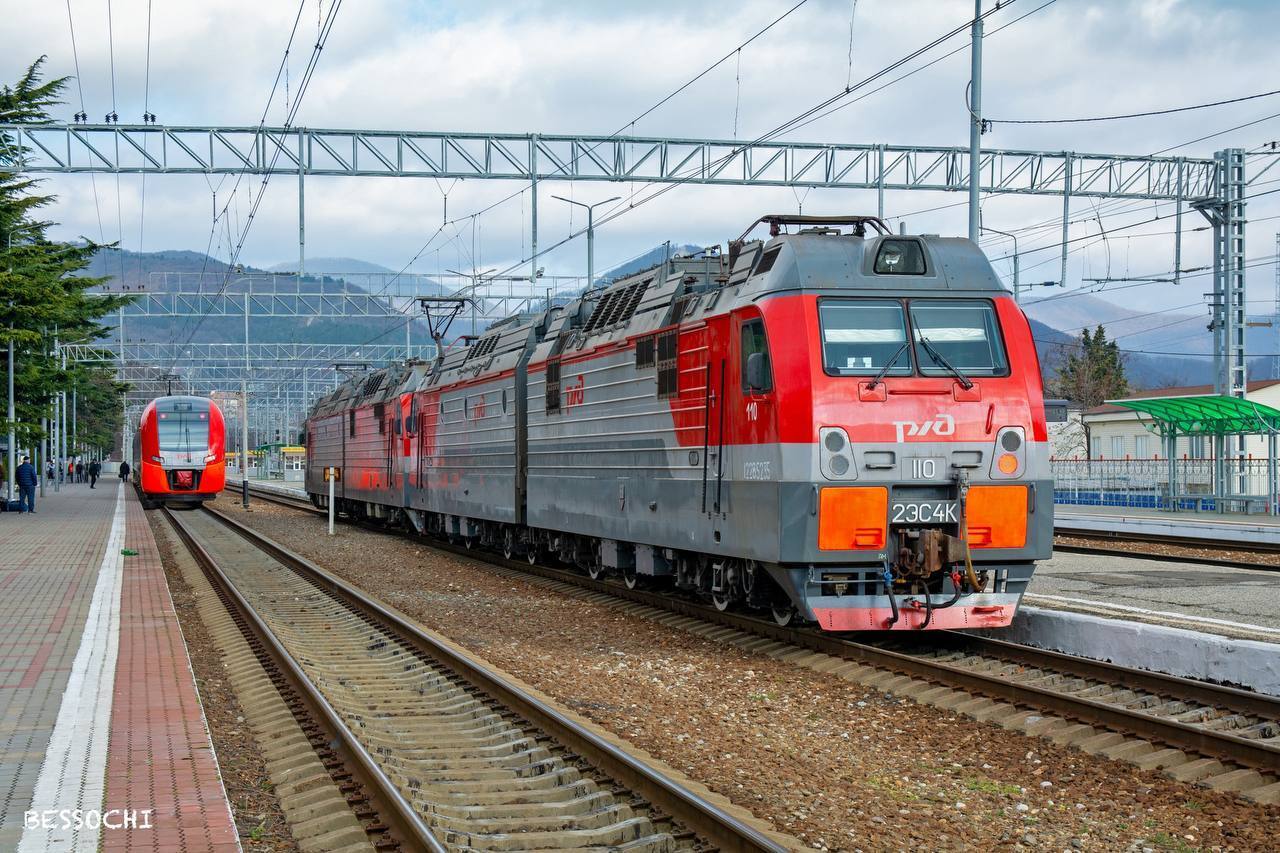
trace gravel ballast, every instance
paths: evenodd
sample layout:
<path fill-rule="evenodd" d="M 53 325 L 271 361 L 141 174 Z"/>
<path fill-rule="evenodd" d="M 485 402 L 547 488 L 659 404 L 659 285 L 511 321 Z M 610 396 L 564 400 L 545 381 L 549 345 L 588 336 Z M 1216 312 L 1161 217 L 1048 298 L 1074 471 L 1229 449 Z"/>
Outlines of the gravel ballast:
<path fill-rule="evenodd" d="M 291 834 L 272 786 L 260 746 L 246 724 L 245 716 L 225 671 L 221 652 L 197 611 L 195 598 L 176 561 L 189 558 L 173 537 L 158 512 L 148 512 L 147 516 L 159 550 L 177 615 L 181 626 L 214 749 L 218 759 L 224 786 L 231 804 L 241 846 L 247 853 L 291 853 L 300 849 Z"/>
<path fill-rule="evenodd" d="M 753 654 L 528 582 L 499 575 L 477 563 L 402 537 L 340 525 L 336 537 L 327 537 L 323 519 L 259 501 L 250 513 L 221 500 L 217 508 L 316 562 L 700 781 L 813 846 L 832 849 L 1275 850 L 1280 808 L 1261 806 L 971 720 L 761 655 Z"/>

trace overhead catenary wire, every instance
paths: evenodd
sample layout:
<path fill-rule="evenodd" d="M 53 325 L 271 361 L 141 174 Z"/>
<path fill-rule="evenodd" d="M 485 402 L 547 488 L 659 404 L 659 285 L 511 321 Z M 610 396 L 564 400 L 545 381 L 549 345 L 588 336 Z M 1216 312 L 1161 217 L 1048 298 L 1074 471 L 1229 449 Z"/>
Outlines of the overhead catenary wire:
<path fill-rule="evenodd" d="M 149 95 L 152 7 L 152 0 L 148 0 L 147 7 L 145 61 L 144 72 L 144 122 L 148 121 L 149 109 Z M 146 171 L 141 173 L 138 254 L 138 276 L 142 277 L 143 263 L 142 254 L 144 250 L 145 238 L 146 186 Z M 147 150 L 148 138 L 145 134 L 143 140 L 143 150 L 145 156 Z"/>
<path fill-rule="evenodd" d="M 805 111 L 752 141 L 738 146 L 712 163 L 694 167 L 677 179 L 636 200 L 623 201 L 606 211 L 595 224 L 597 228 L 687 183 L 702 167 L 714 168 L 749 147 L 760 144 L 786 132 L 795 124 L 888 74 L 970 28 L 973 21 L 966 21 L 855 84 L 848 86 L 819 102 Z M 582 228 L 539 250 L 535 256 L 523 258 L 494 274 L 501 277 L 562 246 L 586 232 Z M 1011 1 L 981 14 L 983 19 L 1010 7 L 1016 0 Z M 370 342 L 393 332 L 405 324 L 401 324 L 374 337 Z M 1051 4 L 1054 0 L 1049 0 L 1032 12 Z M 734 54 L 730 52 L 720 62 Z"/>
<path fill-rule="evenodd" d="M 1265 92 L 1193 105 L 1131 113 L 1087 117 L 1033 119 L 1013 119 L 991 118 L 986 119 L 993 124 L 1046 125 L 1102 122 L 1161 116 L 1227 105 L 1280 95 L 1280 89 Z"/>
<path fill-rule="evenodd" d="M 110 67 L 110 84 L 112 111 L 111 115 L 113 119 L 117 116 L 116 85 L 116 77 L 114 57 L 113 11 L 112 0 L 107 0 L 109 61 Z M 119 279 L 122 285 L 125 277 L 123 227 L 120 174 L 117 170 L 115 178 L 118 240 L 117 245 L 117 257 L 119 264 Z"/>
<path fill-rule="evenodd" d="M 809 0 L 800 0 L 713 62 L 601 140 L 596 143 L 585 153 L 589 154 L 606 142 L 616 138 L 689 88 L 731 58 L 740 55 L 741 50 L 759 39 L 806 4 Z M 382 294 L 429 249 L 444 227 L 464 220 L 471 216 L 482 215 L 506 202 L 523 195 L 527 188 L 523 187 L 478 211 L 449 220 L 446 211 L 445 221 L 414 254 L 395 276 L 383 286 L 378 295 Z M 735 109 L 735 130 L 737 122 Z M 539 257 L 546 252 L 539 252 Z"/>
<path fill-rule="evenodd" d="M 342 4 L 342 0 L 334 0 L 315 44 L 285 123 L 286 128 L 292 126 L 315 71 L 320 57 Z M 265 195 L 265 191 L 283 149 L 282 145 L 277 145 L 269 165 L 264 174 L 258 194 L 249 211 L 243 227 L 238 236 L 220 286 L 215 297 L 219 297 L 225 291 L 256 216 L 257 211 Z M 208 309 L 199 316 L 195 327 L 187 339 L 187 343 L 192 339 L 208 315 Z M 301 14 L 302 6 L 300 6 L 298 17 L 295 21 L 295 30 Z M 288 48 L 284 59 L 287 63 Z M 263 121 L 265 124 L 265 111 Z"/>
<path fill-rule="evenodd" d="M 73 56 L 77 89 L 81 114 L 87 115 L 78 56 L 78 50 L 75 33 L 74 23 L 71 5 L 71 0 L 66 0 L 66 4 Z M 91 184 L 95 210 L 99 231 L 99 243 L 105 243 L 105 234 L 100 207 L 98 192 L 96 186 L 96 175 L 90 171 Z"/>

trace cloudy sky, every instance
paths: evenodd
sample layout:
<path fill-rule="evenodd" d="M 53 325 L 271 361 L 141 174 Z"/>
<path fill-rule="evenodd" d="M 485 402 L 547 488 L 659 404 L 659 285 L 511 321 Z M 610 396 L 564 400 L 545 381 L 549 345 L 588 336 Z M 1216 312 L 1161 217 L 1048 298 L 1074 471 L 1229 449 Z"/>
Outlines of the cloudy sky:
<path fill-rule="evenodd" d="M 348 0 L 342 5 L 296 122 L 309 127 L 613 133 L 792 5 L 752 0 L 685 2 L 432 2 L 405 0 Z M 1091 124 L 1011 125 L 998 120 L 1094 116 L 1174 107 L 1249 95 L 1277 88 L 1274 52 L 1280 30 L 1280 3 L 1218 0 L 1016 0 L 987 19 L 983 113 L 998 121 L 986 146 L 1202 157 L 1227 146 L 1254 149 L 1280 137 L 1280 96 L 1165 117 Z M 114 108 L 122 122 L 137 122 L 146 106 L 163 124 L 252 125 L 261 117 L 299 5 L 291 0 L 79 0 L 37 3 L 3 0 L 6 25 L 0 29 L 0 79 L 12 82 L 37 55 L 47 54 L 49 75 L 79 75 L 60 118 L 84 108 L 95 120 Z M 773 29 L 634 127 L 636 134 L 750 139 L 964 23 L 974 7 L 960 0 L 810 0 Z M 308 255 L 356 257 L 399 270 L 441 226 L 443 190 L 448 190 L 450 219 L 477 210 L 519 188 L 502 182 L 313 178 L 307 184 Z M 210 239 L 216 178 L 169 176 L 146 180 L 138 176 L 48 179 L 60 236 L 118 240 L 128 249 L 206 249 L 225 260 L 230 252 L 224 223 Z M 668 240 L 702 244 L 723 243 L 761 213 L 803 209 L 806 213 L 875 212 L 873 192 L 685 186 L 612 222 L 597 234 L 597 270 Z M 969 62 L 966 33 L 903 68 L 910 71 L 958 47 L 964 50 L 787 137 L 801 140 L 967 145 L 965 94 Z M 413 269 L 506 267 L 529 252 L 527 192 L 482 216 L 445 229 Z M 1082 286 L 1082 276 L 1157 276 L 1173 268 L 1169 220 L 1074 243 L 1066 290 Z M 1061 215 L 1059 200 L 995 197 L 984 202 L 984 224 L 1019 234 L 1024 281 L 1058 279 L 1057 228 L 1027 229 Z M 240 259 L 255 266 L 295 261 L 298 252 L 296 181 L 273 179 Z M 1249 203 L 1249 289 L 1254 311 L 1269 310 L 1275 279 L 1275 234 L 1280 228 L 1280 192 Z M 961 235 L 967 223 L 961 195 L 890 193 L 885 209 L 914 231 Z M 545 247 L 581 225 L 581 213 L 549 197 L 555 192 L 587 201 L 649 191 L 627 185 L 545 185 L 540 196 L 540 241 Z M 1131 308 L 1182 308 L 1202 314 L 1207 276 L 1180 285 L 1110 286 L 1103 295 Z M 1076 201 L 1075 238 L 1172 213 L 1171 204 Z M 329 0 L 305 0 L 288 76 L 266 113 L 269 125 L 283 123 Z M 585 268 L 585 247 L 579 239 L 544 259 L 548 272 L 578 274 Z M 1201 267 L 1210 260 L 1208 231 L 1186 235 L 1183 267 Z M 244 182 L 232 206 L 234 224 L 241 224 L 260 179 Z M 1003 272 L 1012 244 L 992 236 L 985 246 Z M 1280 164 L 1250 188 L 1257 194 L 1280 186 Z M 1273 158 L 1253 156 L 1248 168 L 1257 173 Z M 222 182 L 223 203 L 235 179 Z"/>

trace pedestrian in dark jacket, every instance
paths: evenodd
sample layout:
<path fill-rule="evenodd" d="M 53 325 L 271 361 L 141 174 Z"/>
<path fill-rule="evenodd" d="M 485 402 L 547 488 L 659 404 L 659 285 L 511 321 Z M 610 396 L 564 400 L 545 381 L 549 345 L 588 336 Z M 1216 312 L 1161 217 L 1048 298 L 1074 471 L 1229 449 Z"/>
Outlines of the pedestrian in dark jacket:
<path fill-rule="evenodd" d="M 119 476 L 121 480 L 128 480 L 130 473 L 130 467 L 127 462 L 122 461 L 119 467 Z"/>
<path fill-rule="evenodd" d="M 84 483 L 85 466 L 83 461 L 77 461 L 75 465 L 75 479 L 77 483 Z"/>
<path fill-rule="evenodd" d="M 90 488 L 96 488 L 96 482 L 101 472 L 101 464 L 96 460 L 92 461 L 88 467 L 88 475 L 90 479 Z"/>
<path fill-rule="evenodd" d="M 35 513 L 35 490 L 38 483 L 38 476 L 36 470 L 30 461 L 30 457 L 23 457 L 23 461 L 17 468 L 15 474 L 16 480 L 19 490 L 19 512 L 26 512 Z"/>

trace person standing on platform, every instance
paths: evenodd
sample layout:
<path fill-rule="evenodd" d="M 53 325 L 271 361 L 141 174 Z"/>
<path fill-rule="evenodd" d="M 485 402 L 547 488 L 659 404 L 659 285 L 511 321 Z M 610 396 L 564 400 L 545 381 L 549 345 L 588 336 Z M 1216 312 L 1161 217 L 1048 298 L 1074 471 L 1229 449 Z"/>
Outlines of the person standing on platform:
<path fill-rule="evenodd" d="M 83 460 L 81 459 L 75 463 L 75 481 L 78 483 L 84 483 L 85 468 Z"/>
<path fill-rule="evenodd" d="M 16 480 L 19 490 L 19 512 L 35 513 L 35 492 L 38 481 L 38 475 L 28 456 L 24 456 L 22 462 L 17 468 L 15 474 Z"/>
<path fill-rule="evenodd" d="M 75 470 L 75 464 L 73 460 L 67 460 L 67 478 L 66 482 L 70 483 L 74 482 Z"/>
<path fill-rule="evenodd" d="M 101 464 L 96 459 L 90 462 L 88 469 L 88 474 L 90 481 L 90 485 L 91 489 L 96 487 L 96 481 L 100 475 L 101 471 Z"/>
<path fill-rule="evenodd" d="M 119 467 L 119 476 L 121 480 L 127 481 L 130 473 L 130 467 L 126 461 L 122 461 Z"/>

